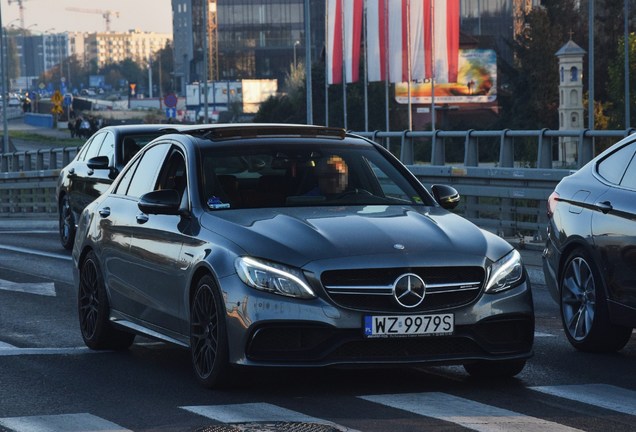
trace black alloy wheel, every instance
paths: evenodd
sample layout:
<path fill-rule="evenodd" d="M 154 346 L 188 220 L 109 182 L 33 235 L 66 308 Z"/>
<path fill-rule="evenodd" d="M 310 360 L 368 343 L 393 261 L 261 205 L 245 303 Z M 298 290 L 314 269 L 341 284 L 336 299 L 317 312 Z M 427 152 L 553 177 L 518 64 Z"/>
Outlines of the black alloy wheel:
<path fill-rule="evenodd" d="M 80 328 L 83 340 L 88 347 L 95 350 L 108 349 L 122 350 L 128 348 L 133 342 L 136 335 L 113 328 L 109 320 L 109 305 L 101 271 L 95 254 L 91 250 L 81 264 L 78 297 L 78 311 Z"/>
<path fill-rule="evenodd" d="M 197 378 L 202 385 L 208 388 L 217 387 L 227 383 L 229 376 L 227 331 L 224 316 L 224 310 L 219 292 L 213 279 L 209 276 L 204 276 L 198 284 L 191 305 L 190 342 L 192 365 Z"/>
<path fill-rule="evenodd" d="M 569 342 L 578 350 L 596 352 L 613 352 L 622 349 L 627 343 L 631 337 L 632 329 L 628 327 L 618 326 L 611 323 L 601 276 L 589 254 L 581 249 L 572 252 L 566 261 L 565 267 L 559 282 L 560 300 L 562 323 Z"/>
<path fill-rule="evenodd" d="M 64 195 L 59 206 L 59 228 L 60 240 L 63 247 L 68 250 L 72 250 L 75 237 L 75 220 L 71 210 L 68 195 Z"/>

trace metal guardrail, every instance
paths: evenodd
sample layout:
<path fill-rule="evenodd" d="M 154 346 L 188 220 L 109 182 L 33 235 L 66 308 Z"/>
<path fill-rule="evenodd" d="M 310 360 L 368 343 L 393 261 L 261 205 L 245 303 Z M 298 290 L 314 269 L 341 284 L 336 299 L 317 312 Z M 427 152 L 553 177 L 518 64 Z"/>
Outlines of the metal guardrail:
<path fill-rule="evenodd" d="M 402 160 L 423 184 L 450 184 L 462 194 L 462 202 L 456 211 L 481 227 L 506 236 L 520 234 L 541 237 L 545 231 L 547 198 L 561 179 L 594 157 L 595 147 L 603 140 L 607 146 L 636 131 L 632 129 L 625 131 L 554 131 L 550 130 L 530 131 L 447 131 L 355 132 L 385 146 Z M 69 163 L 78 151 L 77 147 L 14 153 L 0 156 L 0 218 L 29 214 L 56 218 L 55 187 L 59 170 Z M 559 145 L 558 138 L 577 138 L 577 158 L 572 167 L 554 168 L 552 159 L 554 146 Z M 535 158 L 532 162 L 515 160 L 515 147 L 522 143 L 526 144 L 534 140 Z M 446 152 L 453 146 L 463 146 L 464 161 L 447 161 Z M 498 154 L 497 160 L 483 160 L 479 147 L 487 147 Z"/>

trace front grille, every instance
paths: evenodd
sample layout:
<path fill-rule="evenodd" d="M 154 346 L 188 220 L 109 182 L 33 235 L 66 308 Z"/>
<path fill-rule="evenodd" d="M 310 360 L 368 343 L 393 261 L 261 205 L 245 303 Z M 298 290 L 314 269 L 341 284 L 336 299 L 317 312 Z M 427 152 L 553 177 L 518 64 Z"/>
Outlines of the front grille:
<path fill-rule="evenodd" d="M 321 282 L 332 301 L 342 307 L 358 311 L 379 312 L 420 312 L 453 308 L 469 304 L 479 297 L 484 279 L 484 270 L 480 267 L 424 267 L 422 268 L 405 268 L 338 270 L 324 272 L 321 276 Z M 407 273 L 415 273 L 426 283 L 426 294 L 422 303 L 415 307 L 408 309 L 398 304 L 393 294 L 393 285 L 398 278 Z"/>

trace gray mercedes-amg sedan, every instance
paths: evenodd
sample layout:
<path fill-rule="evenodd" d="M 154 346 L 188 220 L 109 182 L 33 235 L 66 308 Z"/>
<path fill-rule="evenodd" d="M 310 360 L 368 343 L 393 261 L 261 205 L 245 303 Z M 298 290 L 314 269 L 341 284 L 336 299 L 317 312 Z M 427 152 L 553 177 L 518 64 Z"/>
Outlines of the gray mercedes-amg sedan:
<path fill-rule="evenodd" d="M 207 388 L 229 383 L 242 366 L 292 367 L 461 364 L 472 376 L 516 376 L 533 353 L 534 315 L 530 283 L 518 252 L 510 244 L 449 211 L 459 203 L 459 194 L 449 186 L 433 185 L 430 192 L 384 147 L 339 129 L 312 126 L 240 124 L 181 128 L 146 145 L 129 163 L 107 191 L 88 206 L 81 215 L 73 251 L 80 327 L 86 345 L 94 349 L 127 349 L 137 334 L 188 347 L 196 377 Z"/>

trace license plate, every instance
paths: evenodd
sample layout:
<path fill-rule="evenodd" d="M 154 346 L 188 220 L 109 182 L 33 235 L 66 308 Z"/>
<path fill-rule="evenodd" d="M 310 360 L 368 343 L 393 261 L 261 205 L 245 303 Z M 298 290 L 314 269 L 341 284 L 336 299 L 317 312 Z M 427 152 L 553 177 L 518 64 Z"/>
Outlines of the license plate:
<path fill-rule="evenodd" d="M 454 329 L 454 314 L 436 314 L 434 315 L 409 315 L 387 316 L 364 316 L 364 333 L 365 337 L 395 337 L 449 335 L 453 333 Z"/>

